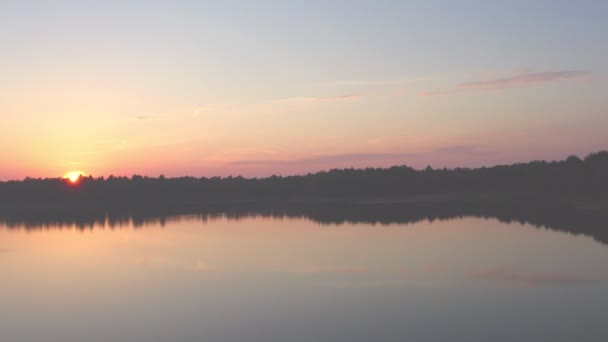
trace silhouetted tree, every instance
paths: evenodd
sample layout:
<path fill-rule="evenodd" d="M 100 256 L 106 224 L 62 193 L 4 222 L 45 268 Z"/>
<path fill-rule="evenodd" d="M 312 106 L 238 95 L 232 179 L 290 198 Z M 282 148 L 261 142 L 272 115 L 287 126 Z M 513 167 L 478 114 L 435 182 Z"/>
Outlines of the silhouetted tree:
<path fill-rule="evenodd" d="M 22 205 L 57 205 L 67 202 L 88 203 L 95 205 L 146 203 L 172 203 L 241 200 L 271 200 L 343 198 L 398 197 L 426 194 L 530 194 L 576 198 L 608 198 L 608 152 L 604 151 L 591 154 L 583 159 L 572 155 L 563 161 L 549 162 L 543 161 L 478 168 L 434 169 L 430 166 L 420 171 L 406 166 L 396 166 L 388 168 L 337 169 L 299 176 L 273 176 L 265 178 L 224 177 L 200 178 L 190 177 L 168 178 L 162 176 L 155 178 L 138 175 L 128 177 L 112 175 L 106 178 L 82 177 L 76 185 L 59 178 L 45 179 L 26 178 L 22 181 L 0 182 L 0 204 L 10 207 Z"/>

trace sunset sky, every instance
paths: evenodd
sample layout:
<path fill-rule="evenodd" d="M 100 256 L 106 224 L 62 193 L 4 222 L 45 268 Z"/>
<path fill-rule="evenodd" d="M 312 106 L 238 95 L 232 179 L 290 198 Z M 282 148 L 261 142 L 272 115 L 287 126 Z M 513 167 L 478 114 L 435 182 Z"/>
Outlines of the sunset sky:
<path fill-rule="evenodd" d="M 492 165 L 539 159 L 553 160 L 608 149 L 608 1 L 309 1 L 0 1 L 0 151 L 0 180 L 60 176 L 73 169 L 95 175 L 203 176 L 299 174 L 333 168 L 400 165 L 444 167 Z"/>

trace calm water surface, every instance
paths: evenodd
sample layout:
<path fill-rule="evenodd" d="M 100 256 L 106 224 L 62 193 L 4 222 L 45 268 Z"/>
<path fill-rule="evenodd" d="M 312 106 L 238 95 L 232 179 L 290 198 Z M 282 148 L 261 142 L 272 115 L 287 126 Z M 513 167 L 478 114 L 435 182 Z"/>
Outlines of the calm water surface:
<path fill-rule="evenodd" d="M 410 224 L 377 225 L 365 224 L 322 225 L 305 219 L 249 218 L 239 220 L 217 219 L 206 221 L 184 217 L 137 228 L 128 225 L 114 228 L 102 225 L 83 230 L 53 226 L 35 230 L 0 226 L 0 341 L 12 342 L 207 341 L 606 341 L 608 337 L 608 247 L 588 237 L 489 219 L 471 218 Z"/>

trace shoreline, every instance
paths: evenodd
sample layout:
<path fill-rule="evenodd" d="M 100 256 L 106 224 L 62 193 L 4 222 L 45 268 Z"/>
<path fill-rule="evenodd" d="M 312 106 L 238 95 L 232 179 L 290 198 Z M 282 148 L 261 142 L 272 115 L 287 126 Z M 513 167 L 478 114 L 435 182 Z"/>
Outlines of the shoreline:
<path fill-rule="evenodd" d="M 35 230 L 52 226 L 92 229 L 97 226 L 120 227 L 126 225 L 141 227 L 150 222 L 159 222 L 164 225 L 167 220 L 188 216 L 196 217 L 205 222 L 216 218 L 241 219 L 252 217 L 283 218 L 306 218 L 322 225 L 338 225 L 346 223 L 389 224 L 407 224 L 424 220 L 433 221 L 469 217 L 495 218 L 501 221 L 526 223 L 537 227 L 590 236 L 598 241 L 608 245 L 608 202 L 604 200 L 563 198 L 523 194 L 445 194 L 438 195 L 356 198 L 306 198 L 250 200 L 234 200 L 166 202 L 153 201 L 101 203 L 86 202 L 38 203 L 4 205 L 0 206 L 0 224 L 11 229 Z"/>

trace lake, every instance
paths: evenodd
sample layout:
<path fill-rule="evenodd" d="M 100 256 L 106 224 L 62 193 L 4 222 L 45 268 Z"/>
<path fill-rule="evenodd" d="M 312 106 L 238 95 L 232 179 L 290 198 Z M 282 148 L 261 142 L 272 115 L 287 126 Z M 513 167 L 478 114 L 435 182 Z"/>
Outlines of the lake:
<path fill-rule="evenodd" d="M 14 342 L 205 341 L 606 341 L 608 310 L 608 246 L 591 236 L 544 228 L 525 223 L 470 216 L 441 220 L 423 219 L 407 223 L 378 223 L 354 220 L 330 224 L 304 216 L 250 215 L 236 219 L 221 215 L 203 217 L 192 215 L 137 222 L 127 219 L 117 222 L 98 221 L 83 225 L 48 223 L 4 223 L 0 228 L 0 341 Z"/>

